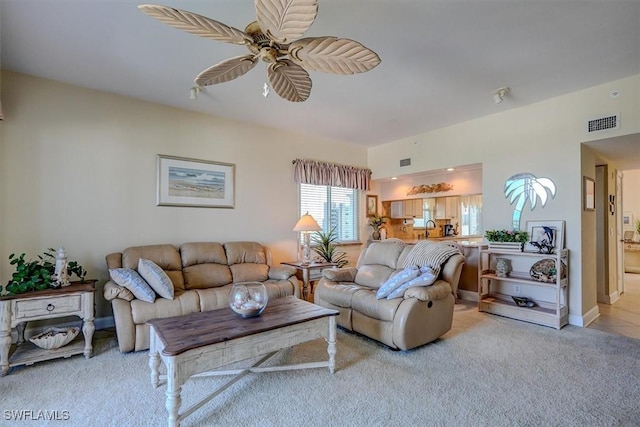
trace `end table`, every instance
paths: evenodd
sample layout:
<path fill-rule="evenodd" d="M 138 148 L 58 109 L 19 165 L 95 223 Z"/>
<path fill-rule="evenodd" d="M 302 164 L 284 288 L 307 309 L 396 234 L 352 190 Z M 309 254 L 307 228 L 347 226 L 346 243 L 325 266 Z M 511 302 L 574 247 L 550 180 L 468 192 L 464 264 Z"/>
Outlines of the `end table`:
<path fill-rule="evenodd" d="M 5 377 L 11 367 L 23 365 L 30 365 L 36 362 L 62 357 L 69 357 L 76 354 L 84 354 L 85 358 L 90 358 L 92 354 L 92 339 L 95 328 L 94 323 L 94 296 L 96 280 L 86 280 L 82 282 L 73 282 L 69 286 L 58 288 L 0 297 L 0 374 Z M 79 316 L 83 321 L 82 330 L 84 337 L 84 341 L 78 337 L 71 343 L 57 349 L 47 350 L 38 347 L 24 339 L 24 332 L 28 321 L 58 318 L 68 316 Z M 15 350 L 10 356 L 11 342 L 11 332 L 13 328 L 17 328 L 18 338 Z"/>
<path fill-rule="evenodd" d="M 316 262 L 304 263 L 301 261 L 292 261 L 288 262 L 283 262 L 280 264 L 291 266 L 302 272 L 303 287 L 302 292 L 302 296 L 304 300 L 308 300 L 311 288 L 310 283 L 311 282 L 310 277 L 311 270 L 317 269 L 321 269 L 336 266 L 338 265 L 336 263 L 328 262 Z"/>

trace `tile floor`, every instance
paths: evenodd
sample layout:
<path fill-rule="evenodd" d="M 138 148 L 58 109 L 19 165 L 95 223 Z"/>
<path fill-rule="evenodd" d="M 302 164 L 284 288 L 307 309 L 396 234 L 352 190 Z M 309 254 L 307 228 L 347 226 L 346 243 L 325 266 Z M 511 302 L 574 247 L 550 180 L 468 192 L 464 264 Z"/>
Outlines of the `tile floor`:
<path fill-rule="evenodd" d="M 615 303 L 611 305 L 598 303 L 600 316 L 593 322 L 588 327 L 637 339 L 640 339 L 640 274 L 625 273 L 625 291 Z"/>

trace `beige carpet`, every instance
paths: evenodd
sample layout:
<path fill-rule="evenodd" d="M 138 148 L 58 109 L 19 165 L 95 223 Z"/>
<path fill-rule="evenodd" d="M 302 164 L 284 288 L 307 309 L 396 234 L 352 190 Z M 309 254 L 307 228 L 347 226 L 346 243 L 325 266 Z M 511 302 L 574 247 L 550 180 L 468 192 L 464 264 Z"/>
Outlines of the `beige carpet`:
<path fill-rule="evenodd" d="M 338 336 L 338 369 L 334 376 L 324 369 L 249 375 L 185 420 L 181 426 L 385 426 L 410 425 L 468 426 L 640 426 L 640 341 L 596 330 L 566 326 L 561 331 L 477 312 L 475 306 L 457 305 L 453 330 L 436 342 L 408 352 L 396 352 L 365 338 L 341 331 Z M 164 388 L 153 389 L 150 384 L 146 353 L 120 354 L 109 334 L 101 330 L 96 341 L 96 355 L 90 360 L 76 357 L 12 369 L 9 375 L 0 379 L 0 426 L 166 426 Z M 320 339 L 285 351 L 278 357 L 280 362 L 309 361 L 326 356 L 326 344 Z M 193 379 L 183 387 L 183 408 L 193 403 L 223 381 L 219 378 Z M 68 421 L 15 421 L 7 418 L 11 410 L 43 411 L 68 411 Z"/>

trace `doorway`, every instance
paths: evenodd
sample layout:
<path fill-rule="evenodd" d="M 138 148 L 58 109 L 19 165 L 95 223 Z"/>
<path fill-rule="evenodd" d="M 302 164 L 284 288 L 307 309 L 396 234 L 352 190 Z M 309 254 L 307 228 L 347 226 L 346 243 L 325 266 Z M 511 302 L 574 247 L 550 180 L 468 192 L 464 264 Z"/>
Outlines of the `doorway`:
<path fill-rule="evenodd" d="M 605 139 L 584 144 L 594 150 L 603 161 L 595 163 L 604 166 L 598 175 L 603 181 L 603 189 L 601 211 L 603 215 L 597 219 L 598 239 L 607 247 L 610 255 L 603 260 L 604 270 L 598 280 L 598 308 L 600 315 L 588 327 L 634 338 L 640 339 L 640 265 L 636 272 L 630 265 L 624 250 L 625 231 L 635 230 L 634 223 L 636 219 L 640 219 L 640 195 L 637 191 L 640 180 L 640 133 L 621 137 Z M 601 279 L 608 285 L 602 295 Z M 639 240 L 638 235 L 634 233 L 635 240 Z"/>

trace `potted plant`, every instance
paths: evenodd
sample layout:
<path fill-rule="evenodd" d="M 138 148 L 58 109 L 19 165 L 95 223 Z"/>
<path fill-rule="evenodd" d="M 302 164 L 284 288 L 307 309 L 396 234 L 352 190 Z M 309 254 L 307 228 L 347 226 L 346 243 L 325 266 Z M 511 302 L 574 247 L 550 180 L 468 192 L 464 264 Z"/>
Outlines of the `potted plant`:
<path fill-rule="evenodd" d="M 337 249 L 336 241 L 338 236 L 335 227 L 325 234 L 323 231 L 316 231 L 312 236 L 313 250 L 321 257 L 328 262 L 336 263 L 338 268 L 345 266 L 348 262 L 346 253 Z"/>
<path fill-rule="evenodd" d="M 25 260 L 25 252 L 17 256 L 13 253 L 9 256 L 10 264 L 15 266 L 15 271 L 12 275 L 12 277 L 5 287 L 6 294 L 11 295 L 23 293 L 31 291 L 43 290 L 52 287 L 52 277 L 55 271 L 55 250 L 50 248 L 45 252 L 38 256 L 38 260 Z M 71 277 L 74 273 L 82 282 L 85 278 L 87 273 L 85 269 L 75 261 L 67 262 L 67 274 Z M 0 285 L 0 293 L 3 289 Z"/>
<path fill-rule="evenodd" d="M 380 238 L 380 229 L 386 222 L 387 218 L 383 216 L 380 216 L 376 214 L 369 219 L 369 224 L 373 229 L 373 231 L 372 236 L 373 240 L 379 240 Z"/>
<path fill-rule="evenodd" d="M 489 230 L 485 231 L 485 238 L 488 240 L 490 249 L 491 248 L 510 249 L 522 251 L 524 245 L 528 240 L 529 236 L 527 231 L 511 230 L 501 229 L 503 230 Z"/>

